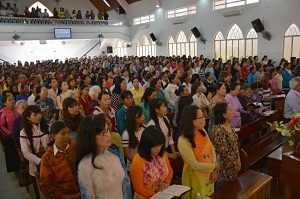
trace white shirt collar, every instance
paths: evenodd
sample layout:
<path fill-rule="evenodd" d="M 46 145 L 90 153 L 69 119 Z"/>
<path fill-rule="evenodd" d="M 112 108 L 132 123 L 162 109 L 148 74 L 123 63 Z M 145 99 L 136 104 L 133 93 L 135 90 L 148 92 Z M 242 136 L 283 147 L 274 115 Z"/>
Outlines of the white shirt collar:
<path fill-rule="evenodd" d="M 54 150 L 54 157 L 58 152 L 65 153 L 66 152 L 70 145 L 68 144 L 65 150 L 66 151 L 63 151 L 59 150 L 55 144 L 54 142 L 53 146 Z"/>

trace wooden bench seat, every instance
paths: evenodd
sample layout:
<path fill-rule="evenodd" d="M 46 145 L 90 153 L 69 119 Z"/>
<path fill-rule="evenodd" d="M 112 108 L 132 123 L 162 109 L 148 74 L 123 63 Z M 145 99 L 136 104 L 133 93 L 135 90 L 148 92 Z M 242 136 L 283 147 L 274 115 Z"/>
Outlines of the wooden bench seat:
<path fill-rule="evenodd" d="M 211 196 L 209 196 L 213 199 L 270 199 L 270 186 L 272 178 L 273 177 L 251 170 L 249 170 L 243 174 L 233 181 L 228 184 L 224 187 L 216 192 Z"/>
<path fill-rule="evenodd" d="M 271 122 L 278 121 L 282 119 L 281 115 L 279 111 L 275 111 L 274 113 L 268 116 L 263 117 L 249 123 L 241 127 L 240 131 L 237 132 L 238 136 L 238 141 L 241 147 L 240 150 L 240 155 L 242 166 L 241 170 L 239 174 L 241 174 L 245 172 L 256 163 L 260 160 L 266 157 L 271 153 L 277 149 L 283 144 L 284 140 L 283 136 L 273 128 L 270 128 L 267 122 Z M 250 142 L 251 143 L 242 144 L 246 142 Z"/>

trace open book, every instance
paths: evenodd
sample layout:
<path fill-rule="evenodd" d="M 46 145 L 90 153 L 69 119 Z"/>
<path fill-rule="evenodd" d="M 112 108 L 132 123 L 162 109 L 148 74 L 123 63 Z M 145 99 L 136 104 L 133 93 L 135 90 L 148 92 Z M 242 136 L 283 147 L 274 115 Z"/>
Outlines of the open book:
<path fill-rule="evenodd" d="M 250 103 L 248 104 L 244 107 L 243 108 L 244 110 L 248 110 L 248 107 L 252 107 L 252 109 L 257 109 L 262 107 L 262 104 L 261 103 L 253 102 L 255 103 Z"/>
<path fill-rule="evenodd" d="M 179 185 L 173 185 L 163 190 L 162 192 L 158 192 L 153 196 L 149 199 L 171 199 L 175 197 L 179 197 L 185 193 L 191 190 L 192 188 L 187 186 Z"/>

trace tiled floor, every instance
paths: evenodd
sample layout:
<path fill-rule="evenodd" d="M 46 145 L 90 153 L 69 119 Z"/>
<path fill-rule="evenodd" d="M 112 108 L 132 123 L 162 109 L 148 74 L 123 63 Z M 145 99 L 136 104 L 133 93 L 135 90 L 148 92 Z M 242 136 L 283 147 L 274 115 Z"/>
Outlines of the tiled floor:
<path fill-rule="evenodd" d="M 16 178 L 14 173 L 7 173 L 6 170 L 5 157 L 0 143 L 0 198 L 3 199 L 29 199 L 31 198 L 29 193 L 27 192 L 25 187 L 19 187 L 17 178 Z"/>

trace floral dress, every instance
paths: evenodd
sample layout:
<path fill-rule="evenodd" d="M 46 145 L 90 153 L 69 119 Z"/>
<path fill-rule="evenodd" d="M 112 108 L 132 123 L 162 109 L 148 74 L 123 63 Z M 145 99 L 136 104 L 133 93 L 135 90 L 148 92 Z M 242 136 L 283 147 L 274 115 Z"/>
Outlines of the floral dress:
<path fill-rule="evenodd" d="M 56 120 L 58 115 L 58 111 L 55 106 L 53 100 L 50 98 L 47 98 L 43 99 L 39 99 L 36 103 L 36 104 L 41 110 L 42 115 L 44 119 L 45 119 L 47 123 L 51 123 L 49 122 L 53 119 Z"/>
<path fill-rule="evenodd" d="M 219 124 L 214 127 L 214 131 L 212 135 L 212 141 L 215 147 L 216 151 L 217 154 L 220 155 L 220 163 L 219 180 L 219 184 L 220 188 L 224 187 L 227 184 L 237 178 L 237 173 L 235 169 L 236 163 L 237 160 L 239 156 L 238 141 L 238 137 L 234 130 L 233 126 L 231 124 L 231 132 L 227 131 L 222 125 Z"/>
<path fill-rule="evenodd" d="M 209 117 L 208 130 L 208 134 L 211 139 L 212 131 L 213 131 L 214 115 L 214 108 L 216 104 L 221 103 L 226 103 L 225 97 L 224 99 L 223 97 L 221 102 L 217 101 L 215 97 L 213 97 L 210 102 L 209 105 Z"/>

